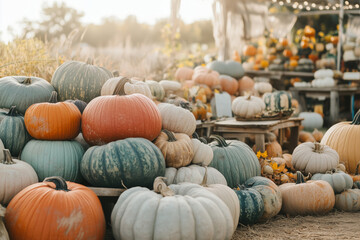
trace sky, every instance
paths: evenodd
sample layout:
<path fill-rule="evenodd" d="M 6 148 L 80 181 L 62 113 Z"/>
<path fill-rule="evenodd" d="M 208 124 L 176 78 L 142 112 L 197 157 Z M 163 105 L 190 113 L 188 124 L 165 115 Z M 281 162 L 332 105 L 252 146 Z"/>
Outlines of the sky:
<path fill-rule="evenodd" d="M 85 23 L 100 23 L 103 18 L 113 16 L 123 19 L 130 15 L 135 15 L 139 22 L 153 24 L 159 19 L 169 17 L 170 11 L 171 0 L 67 0 L 59 1 L 56 2 L 65 2 L 67 6 L 74 8 L 85 14 L 82 20 Z M 41 19 L 41 9 L 44 4 L 52 5 L 56 0 L 0 0 L 0 40 L 7 42 L 11 39 L 11 34 L 8 33 L 8 28 L 11 27 L 15 33 L 21 33 L 21 26 L 20 22 L 25 18 L 32 21 L 36 21 Z M 189 23 L 201 19 L 211 19 L 212 15 L 212 7 L 211 9 L 212 0 L 182 0 L 180 10 L 180 16 L 184 22 Z"/>

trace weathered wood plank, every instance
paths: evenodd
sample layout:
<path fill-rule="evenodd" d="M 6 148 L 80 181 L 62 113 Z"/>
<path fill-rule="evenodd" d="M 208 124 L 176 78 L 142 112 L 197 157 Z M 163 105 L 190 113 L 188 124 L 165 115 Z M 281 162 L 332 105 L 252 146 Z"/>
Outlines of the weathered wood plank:
<path fill-rule="evenodd" d="M 121 195 L 126 189 L 114 188 L 109 188 L 93 187 L 89 187 L 97 196 L 102 197 L 117 197 Z"/>

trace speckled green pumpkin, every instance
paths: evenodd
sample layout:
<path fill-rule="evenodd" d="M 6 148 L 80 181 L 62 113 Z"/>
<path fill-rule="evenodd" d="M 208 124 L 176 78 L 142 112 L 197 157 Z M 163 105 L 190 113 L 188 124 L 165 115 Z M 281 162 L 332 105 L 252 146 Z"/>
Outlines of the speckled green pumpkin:
<path fill-rule="evenodd" d="M 149 87 L 151 91 L 151 93 L 155 98 L 156 100 L 161 101 L 164 99 L 165 95 L 165 91 L 163 87 L 156 81 L 150 80 L 146 80 L 145 82 Z"/>
<path fill-rule="evenodd" d="M 240 212 L 239 223 L 246 224 L 244 225 L 252 224 L 256 223 L 262 216 L 264 211 L 264 203 L 262 199 L 262 197 L 260 193 L 254 189 L 250 188 L 245 188 L 244 186 L 240 186 L 240 190 L 234 190 L 238 197 L 240 205 Z"/>
<path fill-rule="evenodd" d="M 258 159 L 252 149 L 246 144 L 240 141 L 233 140 L 231 141 L 225 141 L 225 139 L 219 136 L 212 136 L 212 138 L 216 140 L 210 144 L 214 154 L 212 162 L 209 166 L 215 168 L 221 172 L 225 177 L 229 187 L 233 188 L 245 183 L 246 180 L 252 177 L 261 175 L 261 170 L 260 165 Z"/>
<path fill-rule="evenodd" d="M 9 112 L 3 119 L 0 123 L 0 137 L 6 149 L 9 149 L 13 157 L 18 157 L 25 145 L 31 138 L 31 137 L 27 131 L 24 122 L 24 117 L 16 113 L 16 108 L 12 107 Z"/>
<path fill-rule="evenodd" d="M 80 143 L 73 141 L 50 141 L 32 140 L 27 143 L 22 152 L 20 159 L 28 163 L 33 167 L 39 178 L 39 181 L 43 181 L 46 177 L 55 176 L 62 176 L 65 180 L 75 182 L 81 182 L 82 180 L 80 169 L 80 164 L 84 151 Z"/>
<path fill-rule="evenodd" d="M 66 62 L 57 68 L 52 78 L 51 83 L 54 87 L 58 93 L 58 101 L 64 101 L 70 99 L 78 99 L 87 102 L 87 103 L 96 97 L 100 95 L 101 88 L 105 81 L 112 77 L 113 77 L 112 73 L 104 68 L 92 65 L 92 61 L 89 59 L 87 63 L 72 61 Z"/>
<path fill-rule="evenodd" d="M 258 176 L 257 176 L 247 180 L 244 185 L 247 188 L 251 188 L 259 192 L 262 198 L 264 205 L 264 210 L 263 214 L 259 220 L 263 221 L 275 216 L 280 212 L 282 204 L 282 198 L 281 193 L 277 185 L 269 179 L 264 177 Z"/>
<path fill-rule="evenodd" d="M 263 99 L 265 103 L 266 107 L 266 110 L 271 111 L 280 111 L 287 110 L 291 109 L 292 106 L 291 101 L 291 94 L 285 91 L 276 91 L 271 93 L 266 93 L 263 95 Z"/>
<path fill-rule="evenodd" d="M 24 114 L 27 108 L 31 105 L 35 103 L 44 102 L 48 101 L 54 88 L 51 84 L 42 78 L 21 76 L 9 76 L 0 79 L 0 108 L 9 108 L 15 106 L 20 113 Z"/>
<path fill-rule="evenodd" d="M 124 184 L 128 188 L 137 186 L 141 186 L 151 188 L 156 177 L 165 175 L 165 160 L 160 150 L 153 143 L 146 139 L 140 138 L 127 138 L 127 139 L 111 142 L 105 145 L 90 147 L 85 153 L 81 162 L 81 172 L 83 176 L 91 185 L 99 187 L 106 187 L 123 188 Z"/>

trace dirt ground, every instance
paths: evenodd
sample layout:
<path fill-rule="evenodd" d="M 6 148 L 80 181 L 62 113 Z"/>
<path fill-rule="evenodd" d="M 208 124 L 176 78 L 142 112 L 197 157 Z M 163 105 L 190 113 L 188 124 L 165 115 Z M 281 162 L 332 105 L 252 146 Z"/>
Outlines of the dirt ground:
<path fill-rule="evenodd" d="M 233 240 L 248 239 L 324 239 L 360 239 L 360 228 L 359 226 L 360 212 L 349 213 L 333 210 L 333 211 L 323 216 L 287 217 L 283 215 L 278 215 L 264 223 L 260 223 L 250 226 L 240 226 L 234 234 L 233 236 Z"/>

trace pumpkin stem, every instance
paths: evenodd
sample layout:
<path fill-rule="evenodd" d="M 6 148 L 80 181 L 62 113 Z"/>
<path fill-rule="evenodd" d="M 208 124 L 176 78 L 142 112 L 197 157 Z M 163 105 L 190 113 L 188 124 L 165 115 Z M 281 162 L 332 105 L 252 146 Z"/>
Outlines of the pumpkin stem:
<path fill-rule="evenodd" d="M 219 147 L 227 147 L 230 145 L 228 144 L 227 144 L 225 140 L 222 136 L 216 135 L 212 135 L 208 138 L 216 140 L 218 143 Z"/>
<path fill-rule="evenodd" d="M 55 189 L 56 190 L 71 191 L 68 188 L 67 184 L 64 178 L 63 178 L 59 176 L 52 176 L 54 177 L 49 177 L 44 179 L 44 182 L 53 182 L 55 185 L 56 186 Z"/>
<path fill-rule="evenodd" d="M 113 95 L 119 95 L 121 96 L 126 95 L 125 92 L 124 87 L 127 82 L 131 83 L 130 82 L 130 81 L 131 80 L 126 77 L 121 77 L 119 76 L 120 79 L 115 88 L 113 92 Z"/>
<path fill-rule="evenodd" d="M 28 77 L 23 81 L 23 84 L 27 84 L 28 85 L 32 83 L 31 79 L 32 78 Z"/>
<path fill-rule="evenodd" d="M 113 74 L 114 77 L 119 77 L 120 76 L 119 71 L 114 71 Z"/>
<path fill-rule="evenodd" d="M 172 196 L 176 195 L 175 194 L 172 189 L 171 189 L 167 186 L 163 180 L 164 179 L 166 178 L 162 177 L 156 177 L 154 181 L 153 188 L 156 193 L 160 193 L 163 197 Z"/>
<path fill-rule="evenodd" d="M 12 157 L 10 151 L 7 149 L 5 149 L 3 150 L 4 158 L 2 162 L 3 164 L 12 165 L 10 164 L 15 164 L 15 163 L 12 159 Z"/>
<path fill-rule="evenodd" d="M 192 111 L 192 109 L 189 102 L 180 101 L 179 106 L 182 108 L 186 109 L 190 111 Z"/>
<path fill-rule="evenodd" d="M 173 133 L 170 131 L 166 129 L 163 129 L 162 132 L 164 132 L 168 137 L 168 142 L 173 142 L 177 141 L 177 140 Z"/>
<path fill-rule="evenodd" d="M 11 106 L 8 113 L 7 112 L 7 116 L 17 116 L 18 115 L 16 110 L 16 106 Z"/>
<path fill-rule="evenodd" d="M 358 111 L 354 117 L 354 118 L 351 124 L 354 125 L 360 125 L 360 110 L 358 110 Z"/>
<path fill-rule="evenodd" d="M 324 145 L 321 144 L 317 142 L 315 142 L 314 145 L 314 152 L 319 153 L 323 153 Z"/>
<path fill-rule="evenodd" d="M 207 187 L 207 178 L 208 170 L 206 165 L 205 167 L 205 171 L 204 176 L 202 181 L 201 186 Z"/>
<path fill-rule="evenodd" d="M 302 173 L 299 171 L 296 172 L 297 178 L 296 184 L 306 183 L 305 182 L 304 177 Z"/>
<path fill-rule="evenodd" d="M 57 103 L 57 96 L 58 96 L 56 91 L 52 91 L 51 98 L 50 96 L 49 103 Z"/>
<path fill-rule="evenodd" d="M 124 183 L 122 179 L 121 180 L 121 184 L 124 188 L 125 189 L 127 190 L 128 189 Z"/>
<path fill-rule="evenodd" d="M 192 134 L 192 138 L 197 139 L 199 139 L 200 138 L 197 132 L 196 131 Z"/>
<path fill-rule="evenodd" d="M 251 100 L 251 94 L 249 94 L 246 99 L 247 100 Z"/>
<path fill-rule="evenodd" d="M 93 65 L 94 64 L 94 60 L 93 59 L 89 57 L 86 62 L 86 64 Z"/>
<path fill-rule="evenodd" d="M 239 184 L 238 186 L 239 190 L 243 190 L 248 189 L 244 186 L 246 185 L 241 185 Z"/>

